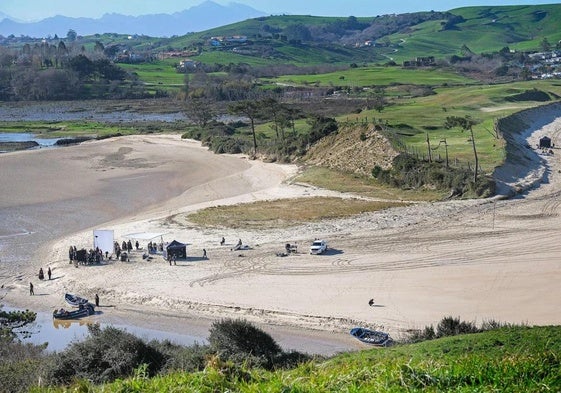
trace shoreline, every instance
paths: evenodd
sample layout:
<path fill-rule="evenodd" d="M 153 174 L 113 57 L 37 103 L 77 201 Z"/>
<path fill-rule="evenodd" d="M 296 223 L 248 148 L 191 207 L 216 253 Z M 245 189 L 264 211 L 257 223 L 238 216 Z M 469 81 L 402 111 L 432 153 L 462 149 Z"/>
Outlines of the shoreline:
<path fill-rule="evenodd" d="M 165 241 L 177 240 L 188 243 L 189 259 L 171 267 L 160 257 L 148 262 L 134 252 L 131 262 L 75 268 L 67 263 L 66 251 L 71 244 L 88 247 L 95 226 L 57 239 L 41 248 L 33 261 L 9 281 L 2 272 L 4 302 L 38 310 L 51 310 L 61 304 L 63 292 L 72 292 L 91 297 L 98 292 L 103 303 L 116 306 L 110 311 L 139 324 L 161 324 L 163 330 L 177 329 L 177 317 L 188 317 L 208 321 L 226 317 L 241 317 L 278 331 L 285 329 L 341 340 L 350 350 L 361 348 L 348 333 L 349 326 L 362 325 L 387 331 L 396 339 L 409 330 L 436 323 L 444 316 L 451 315 L 474 321 L 493 319 L 504 322 L 538 324 L 560 324 L 561 291 L 555 284 L 561 277 L 559 258 L 561 248 L 549 240 L 559 238 L 560 210 L 557 196 L 561 189 L 560 163 L 557 155 L 536 157 L 531 162 L 538 167 L 523 179 L 516 178 L 519 168 L 505 166 L 501 169 L 504 183 L 513 189 L 523 186 L 528 190 L 523 196 L 508 200 L 497 199 L 427 203 L 344 219 L 313 223 L 271 231 L 247 231 L 200 228 L 167 220 L 169 216 L 219 204 L 233 204 L 267 199 L 335 194 L 327 191 L 288 183 L 298 167 L 249 161 L 239 157 L 216 157 L 209 153 L 202 158 L 201 170 L 207 172 L 210 161 L 226 159 L 228 167 L 239 160 L 242 164 L 237 172 L 192 184 L 165 202 L 102 224 L 104 229 L 114 229 L 116 241 L 121 242 L 126 234 L 141 232 L 165 232 Z M 32 297 L 27 295 L 28 279 L 34 280 L 36 269 L 47 266 L 47 260 L 57 279 L 37 285 L 35 289 L 46 296 Z M 309 241 L 316 237 L 327 238 L 332 249 L 326 256 L 310 256 L 306 251 Z M 559 117 L 555 122 L 533 130 L 528 140 L 531 146 L 544 132 L 559 141 L 561 122 Z M 298 243 L 300 253 L 283 258 L 274 256 L 286 242 Z M 175 137 L 164 137 L 166 144 L 205 150 L 192 142 L 172 141 Z M 237 253 L 229 250 L 239 237 L 251 248 Z M 149 145 L 157 142 L 145 136 L 125 140 L 123 147 L 133 140 L 143 139 Z M 123 175 L 108 179 L 127 179 L 137 177 L 125 170 Z M 120 148 L 114 147 L 105 152 L 106 156 L 118 153 Z M 204 247 L 208 251 L 209 261 L 200 259 Z M 369 298 L 375 298 L 377 307 L 368 307 Z M 218 245 L 222 235 L 228 240 L 225 246 Z M 129 170 L 143 174 L 146 166 Z M 90 164 L 98 162 L 91 153 Z M 99 142 L 100 148 L 107 148 L 107 143 Z"/>

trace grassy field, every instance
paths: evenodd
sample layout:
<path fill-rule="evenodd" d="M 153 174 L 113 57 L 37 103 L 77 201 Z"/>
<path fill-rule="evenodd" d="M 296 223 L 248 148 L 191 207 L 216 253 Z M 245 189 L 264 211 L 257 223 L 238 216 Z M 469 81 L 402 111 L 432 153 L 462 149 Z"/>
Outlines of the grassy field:
<path fill-rule="evenodd" d="M 174 373 L 149 379 L 141 371 L 134 377 L 95 387 L 86 381 L 76 382 L 73 386 L 62 389 L 38 389 L 34 391 L 144 392 L 179 391 L 218 392 L 375 392 L 556 392 L 561 389 L 561 327 L 511 327 L 474 334 L 450 337 L 414 344 L 342 354 L 326 360 L 309 361 L 293 369 L 270 371 L 237 366 L 216 360 L 209 362 L 204 371 L 193 373 Z"/>
<path fill-rule="evenodd" d="M 307 168 L 293 180 L 297 182 L 301 182 L 313 185 L 318 187 L 332 190 L 344 193 L 352 193 L 366 197 L 385 200 L 404 201 L 432 201 L 442 198 L 443 194 L 433 190 L 404 190 L 390 187 L 379 182 L 374 178 L 339 172 L 328 168 L 312 166 Z"/>
<path fill-rule="evenodd" d="M 406 203 L 385 201 L 383 202 L 354 199 L 346 199 L 326 197 L 308 198 L 288 199 L 251 203 L 240 205 L 211 207 L 199 211 L 186 217 L 175 216 L 173 220 L 178 223 L 183 222 L 185 218 L 191 222 L 200 226 L 211 227 L 246 228 L 257 229 L 271 229 L 301 224 L 326 219 L 340 218 L 367 212 L 377 211 L 393 207 L 406 205 Z"/>
<path fill-rule="evenodd" d="M 372 66 L 368 67 L 362 67 L 329 73 L 314 75 L 287 75 L 271 79 L 265 79 L 264 83 L 301 86 L 311 85 L 318 86 L 364 87 L 379 86 L 386 86 L 394 84 L 410 85 L 426 85 L 430 86 L 475 84 L 476 81 L 460 75 L 456 73 L 433 69 L 404 69 L 400 67 L 391 67 Z"/>
<path fill-rule="evenodd" d="M 139 79 L 151 88 L 169 91 L 179 91 L 184 85 L 185 74 L 176 72 L 175 66 L 179 63 L 179 59 L 168 59 L 150 63 L 128 64 L 119 63 L 119 66 L 128 71 L 137 75 Z"/>

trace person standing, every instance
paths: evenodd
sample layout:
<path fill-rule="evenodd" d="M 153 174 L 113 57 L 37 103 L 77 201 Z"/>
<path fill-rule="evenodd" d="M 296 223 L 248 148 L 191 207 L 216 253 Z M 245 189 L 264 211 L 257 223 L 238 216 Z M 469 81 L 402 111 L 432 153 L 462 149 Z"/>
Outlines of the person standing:
<path fill-rule="evenodd" d="M 99 297 L 97 293 L 95 295 L 95 303 L 96 307 L 99 307 Z"/>
<path fill-rule="evenodd" d="M 207 253 L 206 249 L 203 249 L 203 258 L 206 259 L 207 259 Z"/>
<path fill-rule="evenodd" d="M 48 279 L 51 280 L 52 272 L 50 266 L 49 265 L 48 270 L 47 275 L 48 273 Z"/>
<path fill-rule="evenodd" d="M 30 281 L 29 288 L 30 296 L 34 295 L 34 287 L 32 283 Z"/>

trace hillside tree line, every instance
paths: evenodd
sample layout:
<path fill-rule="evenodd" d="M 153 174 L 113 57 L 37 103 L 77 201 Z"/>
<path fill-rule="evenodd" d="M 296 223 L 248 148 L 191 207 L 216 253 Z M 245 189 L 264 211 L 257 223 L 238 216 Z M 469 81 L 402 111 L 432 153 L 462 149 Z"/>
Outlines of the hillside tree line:
<path fill-rule="evenodd" d="M 34 100 L 64 100 L 98 98 L 140 98 L 146 95 L 142 84 L 133 76 L 111 62 L 105 54 L 103 45 L 99 42 L 89 51 L 73 42 L 67 44 L 61 40 L 57 45 L 46 42 L 32 44 L 26 44 L 20 49 L 12 49 L 0 46 L 0 100 L 5 101 Z"/>

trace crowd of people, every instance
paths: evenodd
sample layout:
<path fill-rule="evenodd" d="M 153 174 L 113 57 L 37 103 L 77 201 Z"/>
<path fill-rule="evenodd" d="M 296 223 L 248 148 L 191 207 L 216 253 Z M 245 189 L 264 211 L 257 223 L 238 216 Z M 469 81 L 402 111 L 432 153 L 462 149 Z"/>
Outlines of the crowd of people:
<path fill-rule="evenodd" d="M 101 263 L 105 259 L 109 259 L 108 251 L 104 254 L 102 250 L 98 246 L 94 249 L 87 250 L 83 248 L 78 250 L 75 246 L 70 246 L 69 251 L 69 263 L 73 263 L 77 266 L 79 264 L 97 264 Z"/>

